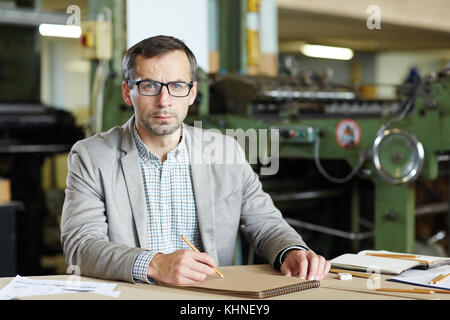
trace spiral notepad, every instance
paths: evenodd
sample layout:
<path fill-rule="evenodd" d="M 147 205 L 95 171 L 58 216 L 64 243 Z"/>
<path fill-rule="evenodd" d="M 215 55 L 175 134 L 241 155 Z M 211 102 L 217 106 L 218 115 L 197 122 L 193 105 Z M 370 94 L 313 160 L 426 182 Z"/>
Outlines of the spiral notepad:
<path fill-rule="evenodd" d="M 313 280 L 302 280 L 296 277 L 288 277 L 281 274 L 269 274 L 258 272 L 246 271 L 242 271 L 238 269 L 224 269 L 222 272 L 225 278 L 221 278 L 215 275 L 207 278 L 206 280 L 195 285 L 181 286 L 177 286 L 180 288 L 192 289 L 214 293 L 223 294 L 227 294 L 247 297 L 252 298 L 266 298 L 319 287 L 321 281 Z"/>

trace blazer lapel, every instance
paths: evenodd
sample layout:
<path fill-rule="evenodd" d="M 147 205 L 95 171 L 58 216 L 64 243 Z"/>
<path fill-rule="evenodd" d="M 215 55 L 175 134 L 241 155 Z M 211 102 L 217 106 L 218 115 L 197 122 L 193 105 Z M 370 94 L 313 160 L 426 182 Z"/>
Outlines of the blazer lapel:
<path fill-rule="evenodd" d="M 196 209 L 203 246 L 205 251 L 218 261 L 217 249 L 215 242 L 215 216 L 213 203 L 211 170 L 209 165 L 203 161 L 203 143 L 202 130 L 189 127 L 183 124 L 183 132 L 184 132 L 191 165 L 192 181 L 195 198 Z"/>
<path fill-rule="evenodd" d="M 145 201 L 144 187 L 138 159 L 138 152 L 133 138 L 134 120 L 134 116 L 122 127 L 124 128 L 121 147 L 123 154 L 120 160 L 121 162 L 123 172 L 133 213 L 134 220 L 139 241 L 142 248 L 147 248 L 148 242 Z"/>

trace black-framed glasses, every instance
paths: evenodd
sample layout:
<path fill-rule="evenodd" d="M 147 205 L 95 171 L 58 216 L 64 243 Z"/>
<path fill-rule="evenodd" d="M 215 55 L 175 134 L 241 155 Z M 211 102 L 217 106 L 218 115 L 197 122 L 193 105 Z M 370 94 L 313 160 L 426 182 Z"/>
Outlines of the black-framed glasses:
<path fill-rule="evenodd" d="M 140 94 L 146 96 L 156 96 L 162 91 L 162 87 L 166 86 L 168 92 L 171 96 L 178 97 L 184 97 L 188 96 L 193 86 L 193 82 L 192 81 L 188 83 L 187 82 L 177 81 L 164 83 L 152 80 L 143 80 L 137 81 L 129 80 L 128 83 L 131 87 L 134 84 L 136 84 L 138 88 Z"/>

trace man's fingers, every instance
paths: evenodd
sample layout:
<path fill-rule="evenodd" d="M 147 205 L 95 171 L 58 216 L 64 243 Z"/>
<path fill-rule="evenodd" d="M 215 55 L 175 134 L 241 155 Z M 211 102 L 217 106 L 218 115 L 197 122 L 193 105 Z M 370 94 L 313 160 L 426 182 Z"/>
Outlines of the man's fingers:
<path fill-rule="evenodd" d="M 325 263 L 325 265 L 324 270 L 322 275 L 322 279 L 327 275 L 331 267 L 331 266 L 330 262 L 326 260 Z"/>
<path fill-rule="evenodd" d="M 298 277 L 302 279 L 306 279 L 308 268 L 308 260 L 304 251 L 296 250 L 291 251 L 293 252 L 288 252 L 285 260 L 280 269 L 284 275 L 289 276 L 294 276 L 298 275 Z"/>
<path fill-rule="evenodd" d="M 283 264 L 280 269 L 284 275 L 289 276 L 293 276 L 298 274 L 299 278 L 303 279 L 314 280 L 322 280 L 326 275 L 329 271 L 331 266 L 329 262 L 325 260 L 325 258 L 317 254 L 311 250 L 303 251 L 297 250 L 293 250 L 292 253 L 290 252 L 287 253 L 286 258 Z"/>
<path fill-rule="evenodd" d="M 319 260 L 318 256 L 315 254 L 313 253 L 309 255 L 308 281 L 309 280 L 314 280 L 316 279 L 317 269 L 318 271 Z"/>
<path fill-rule="evenodd" d="M 216 262 L 212 257 L 205 253 L 200 253 L 189 250 L 179 250 L 169 254 L 157 254 L 152 260 L 147 273 L 149 277 L 161 282 L 175 284 L 190 284 L 202 281 L 209 275 L 215 273 Z"/>
<path fill-rule="evenodd" d="M 194 255 L 195 260 L 210 266 L 210 267 L 215 268 L 217 265 L 216 261 L 208 254 L 206 253 L 201 253 L 191 252 L 196 255 Z"/>
<path fill-rule="evenodd" d="M 184 284 L 182 285 L 196 283 L 202 281 L 207 277 L 204 273 L 198 272 L 194 270 L 187 266 L 180 266 L 176 267 L 172 276 L 168 279 L 169 281 L 166 280 L 162 282 L 166 282 L 176 284 Z"/>
<path fill-rule="evenodd" d="M 190 268 L 186 268 L 186 270 L 181 274 L 183 274 L 182 278 L 184 278 L 189 281 L 195 282 L 199 282 L 205 280 L 208 274 L 202 271 L 197 271 L 196 269 Z M 186 283 L 186 281 L 183 282 Z"/>
<path fill-rule="evenodd" d="M 201 279 L 197 275 L 193 275 L 191 279 L 199 279 L 198 281 L 202 281 L 208 275 L 214 274 L 215 272 L 216 263 L 214 259 L 206 253 L 199 253 L 192 251 L 186 251 L 187 258 L 183 264 L 195 273 L 199 273 L 205 275 Z"/>
<path fill-rule="evenodd" d="M 300 279 L 306 279 L 306 277 L 308 269 L 308 260 L 305 254 L 302 252 L 301 256 L 300 254 L 299 269 L 299 275 Z"/>
<path fill-rule="evenodd" d="M 318 269 L 317 268 L 316 279 L 318 280 L 322 280 L 325 275 L 324 272 L 324 270 L 326 262 L 325 258 L 321 257 L 323 256 L 318 256 L 319 260 Z"/>
<path fill-rule="evenodd" d="M 288 263 L 283 263 L 283 264 L 280 269 L 280 271 L 281 271 L 283 275 L 288 276 L 292 276 L 292 268 L 290 264 Z"/>
<path fill-rule="evenodd" d="M 207 274 L 211 274 L 215 273 L 215 269 L 217 265 L 215 260 L 212 257 L 205 253 L 197 253 L 193 252 L 195 256 L 193 256 L 195 264 L 193 264 L 193 269 L 194 269 L 199 272 L 201 272 Z"/>

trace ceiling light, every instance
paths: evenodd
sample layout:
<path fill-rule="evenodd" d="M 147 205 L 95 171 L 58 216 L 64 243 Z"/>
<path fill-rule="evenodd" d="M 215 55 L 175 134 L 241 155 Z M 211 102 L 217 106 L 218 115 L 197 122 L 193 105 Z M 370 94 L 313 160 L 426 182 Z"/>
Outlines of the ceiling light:
<path fill-rule="evenodd" d="M 39 27 L 39 31 L 41 35 L 46 36 L 60 37 L 75 38 L 79 38 L 81 35 L 81 29 L 79 26 L 75 25 L 69 25 L 47 24 L 41 24 Z"/>
<path fill-rule="evenodd" d="M 300 51 L 305 55 L 310 57 L 321 58 L 333 59 L 344 60 L 348 60 L 352 59 L 353 55 L 353 51 L 351 49 L 347 48 L 327 46 L 305 44 L 300 46 Z"/>

